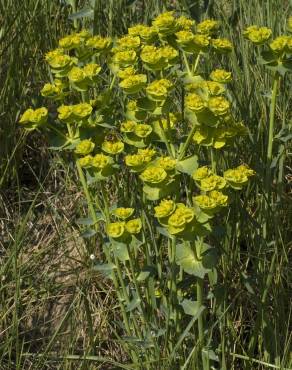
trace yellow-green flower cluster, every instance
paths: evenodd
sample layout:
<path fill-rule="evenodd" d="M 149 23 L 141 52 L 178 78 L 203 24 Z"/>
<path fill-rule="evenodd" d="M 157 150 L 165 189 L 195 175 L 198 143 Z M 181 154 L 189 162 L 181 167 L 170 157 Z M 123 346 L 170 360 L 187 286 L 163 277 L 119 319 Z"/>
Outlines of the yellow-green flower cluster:
<path fill-rule="evenodd" d="M 117 40 L 118 49 L 121 50 L 135 50 L 139 49 L 141 43 L 140 41 L 140 37 L 138 36 L 127 35 Z"/>
<path fill-rule="evenodd" d="M 249 177 L 253 176 L 256 173 L 246 165 L 241 165 L 236 168 L 232 169 L 230 169 L 224 172 L 224 178 L 230 187 L 234 188 L 234 189 L 238 190 L 242 189 L 244 185 L 248 184 Z"/>
<path fill-rule="evenodd" d="M 75 153 L 81 155 L 85 156 L 92 152 L 94 149 L 95 145 L 90 139 L 87 139 L 83 140 L 79 143 L 77 145 L 75 149 Z"/>
<path fill-rule="evenodd" d="M 125 156 L 125 163 L 131 170 L 135 172 L 139 172 L 143 170 L 152 160 L 156 153 L 157 152 L 153 149 L 145 148 L 147 149 L 138 149 L 138 152 L 135 154 L 130 154 Z"/>
<path fill-rule="evenodd" d="M 204 166 L 205 167 L 198 168 L 194 173 L 192 177 L 197 183 L 199 187 L 202 191 L 206 191 L 208 192 L 214 190 L 222 190 L 226 185 L 226 179 L 213 173 L 212 172 L 209 168 Z"/>
<path fill-rule="evenodd" d="M 119 84 L 119 86 L 123 89 L 125 93 L 130 94 L 135 94 L 142 90 L 146 85 L 147 81 L 147 76 L 144 74 L 133 74 L 135 75 L 131 75 L 128 77 L 123 79 Z"/>
<path fill-rule="evenodd" d="M 208 46 L 209 46 L 210 42 L 208 36 L 207 36 L 203 34 L 194 34 L 190 31 L 186 30 L 183 30 L 176 33 L 176 41 L 177 43 L 183 51 L 192 53 L 194 52 L 205 51 Z"/>
<path fill-rule="evenodd" d="M 95 36 L 88 38 L 86 42 L 86 46 L 93 49 L 95 52 L 99 53 L 108 51 L 111 48 L 112 44 L 112 39 L 109 37 L 102 37 L 98 35 L 96 36 Z"/>
<path fill-rule="evenodd" d="M 140 218 L 136 218 L 128 221 L 127 222 L 123 221 L 108 223 L 106 228 L 108 236 L 115 239 L 119 239 L 121 240 L 125 239 L 131 235 L 138 234 L 139 234 L 142 228 L 142 222 Z"/>
<path fill-rule="evenodd" d="M 45 97 L 53 99 L 58 100 L 62 99 L 65 95 L 64 90 L 66 86 L 66 84 L 59 79 L 56 79 L 53 84 L 49 83 L 46 83 L 43 87 L 41 91 L 41 95 Z"/>
<path fill-rule="evenodd" d="M 215 149 L 219 149 L 225 146 L 230 140 L 238 135 L 244 135 L 246 132 L 245 126 L 241 122 L 237 123 L 231 122 L 220 125 L 220 127 L 215 127 L 215 128 L 204 125 L 198 126 L 194 132 L 193 141 L 197 144 L 204 146 L 211 146 L 215 148 Z"/>
<path fill-rule="evenodd" d="M 271 37 L 272 33 L 271 29 L 270 29 L 266 27 L 259 27 L 255 25 L 253 25 L 246 28 L 243 33 L 244 37 L 246 38 L 255 44 L 258 45 L 264 44 L 267 40 Z"/>
<path fill-rule="evenodd" d="M 113 62 L 121 68 L 122 66 L 122 68 L 131 66 L 135 64 L 137 60 L 137 55 L 135 51 L 133 50 L 118 50 L 114 53 L 113 58 Z"/>
<path fill-rule="evenodd" d="M 124 149 L 124 144 L 122 141 L 118 140 L 111 141 L 107 140 L 106 140 L 102 143 L 101 149 L 102 148 L 103 151 L 111 155 L 115 155 L 121 153 Z"/>
<path fill-rule="evenodd" d="M 50 66 L 53 73 L 58 77 L 62 77 L 66 76 L 76 62 L 76 59 L 75 59 L 64 53 L 63 49 L 56 49 L 49 52 L 44 56 L 46 60 Z"/>
<path fill-rule="evenodd" d="M 194 197 L 193 196 L 193 200 L 199 207 L 201 209 L 206 213 L 212 215 L 228 205 L 228 196 L 223 193 L 217 190 L 213 190 L 205 194 L 198 195 Z"/>
<path fill-rule="evenodd" d="M 223 38 L 219 38 L 215 39 L 212 39 L 211 43 L 213 48 L 217 51 L 221 53 L 227 53 L 231 51 L 232 51 L 233 47 L 232 42 L 231 44 L 230 40 Z"/>
<path fill-rule="evenodd" d="M 77 89 L 81 90 L 86 91 L 89 85 L 91 85 L 97 81 L 97 77 L 101 70 L 101 68 L 98 64 L 92 63 L 85 65 L 83 68 L 79 67 L 73 67 L 68 74 L 68 78 L 73 87 L 77 87 Z"/>
<path fill-rule="evenodd" d="M 154 184 L 156 185 L 160 184 L 167 178 L 167 174 L 166 170 L 161 167 L 153 165 L 152 165 L 148 167 L 141 173 L 140 178 L 143 182 L 150 184 Z"/>
<path fill-rule="evenodd" d="M 292 52 L 292 38 L 291 36 L 283 35 L 284 36 L 280 36 L 271 41 L 271 42 L 269 45 L 270 48 L 273 52 L 277 54 L 281 54 L 285 52 L 290 53 Z"/>
<path fill-rule="evenodd" d="M 112 214 L 118 218 L 124 220 L 125 220 L 132 216 L 134 212 L 134 209 L 132 208 L 119 207 L 112 211 Z"/>
<path fill-rule="evenodd" d="M 72 105 L 63 105 L 57 108 L 58 114 L 58 118 L 66 123 L 72 123 L 75 121 L 81 121 L 86 119 L 91 115 L 92 111 L 92 106 L 88 103 L 78 103 L 80 104 Z"/>
<path fill-rule="evenodd" d="M 231 81 L 232 81 L 232 73 L 221 69 L 217 69 L 213 71 L 212 71 L 210 75 L 211 80 L 212 80 L 219 83 L 225 84 Z"/>
<path fill-rule="evenodd" d="M 163 226 L 165 226 L 170 234 L 175 235 L 183 232 L 194 219 L 195 215 L 193 208 L 185 206 L 183 203 L 176 203 L 171 200 L 163 199 L 159 205 L 154 207 L 155 215 Z"/>
<path fill-rule="evenodd" d="M 162 47 L 158 47 L 151 45 L 145 45 L 142 49 L 140 56 L 145 68 L 151 70 L 160 70 L 169 67 L 174 64 L 178 56 L 178 51 L 172 47 L 168 45 Z"/>
<path fill-rule="evenodd" d="M 157 31 L 155 27 L 151 26 L 141 25 L 143 24 L 138 24 L 138 25 L 128 28 L 128 31 L 129 35 L 134 36 L 139 36 L 141 40 L 146 42 L 147 43 L 153 42 L 155 39 L 157 35 Z"/>
<path fill-rule="evenodd" d="M 42 108 L 32 109 L 27 109 L 22 115 L 19 120 L 19 123 L 27 130 L 33 130 L 39 127 L 47 122 L 48 114 L 48 109 L 44 107 L 40 107 Z"/>
<path fill-rule="evenodd" d="M 152 21 L 152 25 L 154 26 L 158 33 L 162 35 L 163 36 L 174 33 L 176 29 L 177 25 L 176 24 L 176 19 L 172 11 L 168 12 L 166 12 L 159 15 Z"/>
<path fill-rule="evenodd" d="M 198 33 L 204 34 L 209 36 L 215 34 L 219 29 L 220 25 L 218 21 L 211 19 L 206 19 L 198 24 L 196 29 Z"/>
<path fill-rule="evenodd" d="M 167 79 L 162 79 L 158 80 L 155 80 L 147 86 L 146 90 L 146 94 L 150 100 L 158 101 L 165 100 L 173 86 L 172 82 Z"/>

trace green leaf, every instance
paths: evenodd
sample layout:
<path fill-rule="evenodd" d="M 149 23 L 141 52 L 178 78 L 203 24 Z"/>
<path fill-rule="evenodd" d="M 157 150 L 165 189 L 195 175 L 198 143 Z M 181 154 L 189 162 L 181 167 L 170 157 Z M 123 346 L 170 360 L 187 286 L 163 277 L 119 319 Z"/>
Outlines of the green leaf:
<path fill-rule="evenodd" d="M 185 173 L 191 176 L 198 167 L 198 157 L 197 155 L 193 155 L 181 161 L 178 161 L 176 165 L 176 169 L 180 172 Z"/>
<path fill-rule="evenodd" d="M 114 270 L 116 267 L 117 266 L 111 263 L 104 263 L 102 264 L 97 264 L 92 267 L 93 270 L 99 272 L 104 276 L 108 278 L 112 278 L 112 274 Z"/>
<path fill-rule="evenodd" d="M 177 264 L 181 266 L 186 273 L 202 278 L 217 264 L 218 256 L 216 250 L 205 244 L 203 246 L 203 250 L 199 258 L 196 254 L 195 251 L 192 247 L 188 245 L 181 244 L 177 246 L 176 253 L 176 260 Z"/>
<path fill-rule="evenodd" d="M 199 302 L 186 299 L 184 299 L 180 304 L 182 307 L 186 315 L 197 316 L 197 319 L 203 311 L 200 309 L 205 307 L 201 305 L 200 306 Z M 199 316 L 198 314 L 199 312 Z"/>
<path fill-rule="evenodd" d="M 84 239 L 89 238 L 90 238 L 96 234 L 97 232 L 96 230 L 92 229 L 89 229 L 85 230 L 85 231 L 81 233 L 81 237 L 86 238 Z"/>
<path fill-rule="evenodd" d="M 138 297 L 137 294 L 127 306 L 126 309 L 127 312 L 131 312 L 132 311 L 140 305 L 141 301 Z"/>
<path fill-rule="evenodd" d="M 125 262 L 125 261 L 129 260 L 129 256 L 127 248 L 127 246 L 125 243 L 114 241 L 116 240 L 112 240 L 111 243 L 113 252 L 116 256 L 121 262 Z"/>
<path fill-rule="evenodd" d="M 54 133 L 49 133 L 48 139 L 49 141 L 49 148 L 50 150 L 54 150 L 56 151 L 61 150 L 70 144 L 70 140 L 69 140 L 65 137 L 58 135 Z"/>
<path fill-rule="evenodd" d="M 139 98 L 137 101 L 137 108 L 146 111 L 151 111 L 151 112 L 155 110 L 156 106 L 155 102 L 151 100 L 146 97 L 142 97 L 144 98 Z"/>

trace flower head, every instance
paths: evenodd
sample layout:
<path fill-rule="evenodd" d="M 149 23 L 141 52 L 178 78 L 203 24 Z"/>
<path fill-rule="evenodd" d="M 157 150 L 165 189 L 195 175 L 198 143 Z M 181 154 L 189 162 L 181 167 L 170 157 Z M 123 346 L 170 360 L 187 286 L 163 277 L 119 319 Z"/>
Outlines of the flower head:
<path fill-rule="evenodd" d="M 227 114 L 230 108 L 230 104 L 228 100 L 223 97 L 211 97 L 208 102 L 208 107 L 212 112 L 215 116 L 219 116 Z"/>
<path fill-rule="evenodd" d="M 222 53 L 226 52 L 230 52 L 233 48 L 233 46 L 231 42 L 227 39 L 223 38 L 212 39 L 212 45 L 215 50 Z"/>
<path fill-rule="evenodd" d="M 92 166 L 99 170 L 101 170 L 105 168 L 110 165 L 111 161 L 110 157 L 101 153 L 100 154 L 96 154 L 92 159 L 92 163 L 91 161 Z"/>
<path fill-rule="evenodd" d="M 140 233 L 140 232 L 142 228 L 142 222 L 140 218 L 136 218 L 128 221 L 125 226 L 126 230 L 131 234 L 136 234 Z"/>
<path fill-rule="evenodd" d="M 166 12 L 159 15 L 152 21 L 152 25 L 158 30 L 158 32 L 164 35 L 170 34 L 175 32 L 176 28 L 176 20 L 174 16 L 172 11 L 168 12 Z"/>
<path fill-rule="evenodd" d="M 86 46 L 94 49 L 98 52 L 101 52 L 106 51 L 111 48 L 112 44 L 112 40 L 110 37 L 92 36 L 94 37 L 90 37 L 86 42 Z"/>
<path fill-rule="evenodd" d="M 173 86 L 172 82 L 166 79 L 159 79 L 161 80 L 156 80 L 149 84 L 146 89 L 146 93 L 149 98 L 153 100 L 165 100 L 169 92 L 172 88 Z"/>
<path fill-rule="evenodd" d="M 125 220 L 132 216 L 133 212 L 134 214 L 134 210 L 133 208 L 129 208 L 119 207 L 121 208 L 116 208 L 112 213 L 117 217 L 123 220 Z"/>
<path fill-rule="evenodd" d="M 167 173 L 162 167 L 154 166 L 150 166 L 144 170 L 140 176 L 141 180 L 148 183 L 154 184 L 158 184 L 162 182 L 166 179 L 167 175 Z"/>
<path fill-rule="evenodd" d="M 121 153 L 124 149 L 124 143 L 121 141 L 116 140 L 114 141 L 107 141 L 107 140 L 102 143 L 102 150 L 107 153 L 113 155 L 115 155 Z"/>
<path fill-rule="evenodd" d="M 125 222 L 113 222 L 115 223 L 110 223 L 108 224 L 106 230 L 107 228 L 107 233 L 109 237 L 115 238 L 119 238 L 120 237 L 124 234 L 125 230 Z"/>
<path fill-rule="evenodd" d="M 232 81 L 232 73 L 221 69 L 217 69 L 213 71 L 212 71 L 210 75 L 211 80 L 216 81 L 214 82 L 222 83 L 224 84 L 229 82 Z"/>
<path fill-rule="evenodd" d="M 84 140 L 83 140 L 76 146 L 75 151 L 76 154 L 85 155 L 89 154 L 90 153 L 94 150 L 95 145 L 90 139 L 86 139 Z"/>
<path fill-rule="evenodd" d="M 188 94 L 185 99 L 185 104 L 188 109 L 196 113 L 201 112 L 206 108 L 206 104 L 204 100 L 197 94 L 195 93 L 190 93 L 192 94 Z"/>
<path fill-rule="evenodd" d="M 160 218 L 162 218 L 170 216 L 175 210 L 176 206 L 174 201 L 173 200 L 169 200 L 165 199 L 161 201 L 159 205 L 154 207 L 155 213 L 155 217 Z"/>
<path fill-rule="evenodd" d="M 34 110 L 32 109 L 27 109 L 22 115 L 19 120 L 19 123 L 23 125 L 25 129 L 29 130 L 33 130 L 46 123 L 47 121 L 48 116 L 48 112 L 47 108 L 43 107 Z"/>
<path fill-rule="evenodd" d="M 257 45 L 263 44 L 264 43 L 271 37 L 272 33 L 271 29 L 270 29 L 266 27 L 261 27 L 255 26 L 254 25 L 246 28 L 246 29 L 243 33 L 244 37 L 251 41 L 252 42 Z"/>
<path fill-rule="evenodd" d="M 197 32 L 202 34 L 211 35 L 217 32 L 220 26 L 219 22 L 212 19 L 206 19 L 198 24 L 197 27 Z"/>
<path fill-rule="evenodd" d="M 144 74 L 139 74 L 135 75 L 132 75 L 122 80 L 119 84 L 119 85 L 126 93 L 130 94 L 134 94 L 140 91 L 145 85 L 146 87 L 147 80 L 147 76 Z"/>
<path fill-rule="evenodd" d="M 118 38 L 117 45 L 118 43 L 118 48 L 122 50 L 131 50 L 131 49 L 135 50 L 139 48 L 140 46 L 140 37 L 138 36 L 127 35 L 123 37 L 119 39 Z"/>

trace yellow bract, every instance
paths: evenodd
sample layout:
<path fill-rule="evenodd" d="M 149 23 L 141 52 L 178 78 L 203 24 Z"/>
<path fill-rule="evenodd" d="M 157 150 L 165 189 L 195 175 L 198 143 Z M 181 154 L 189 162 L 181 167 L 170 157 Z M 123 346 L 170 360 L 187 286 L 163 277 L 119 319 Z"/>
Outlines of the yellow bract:
<path fill-rule="evenodd" d="M 135 128 L 135 126 L 138 124 L 134 121 L 129 120 L 121 123 L 121 127 L 120 128 L 121 132 L 127 133 L 134 132 Z"/>
<path fill-rule="evenodd" d="M 109 223 L 107 226 L 107 232 L 108 236 L 114 238 L 118 238 L 122 236 L 124 234 L 125 230 L 125 222 L 115 222 L 113 223 Z"/>
<path fill-rule="evenodd" d="M 139 137 L 144 138 L 150 135 L 152 131 L 152 127 L 150 125 L 146 124 L 137 124 L 134 129 L 135 134 Z"/>
<path fill-rule="evenodd" d="M 229 82 L 232 81 L 232 73 L 221 69 L 217 69 L 213 71 L 212 71 L 210 75 L 210 78 L 214 81 L 219 83 L 223 83 L 224 84 Z"/>
<path fill-rule="evenodd" d="M 19 120 L 19 123 L 23 125 L 25 129 L 29 130 L 33 130 L 37 128 L 43 124 L 47 122 L 48 115 L 48 111 L 46 107 L 42 107 L 34 110 L 32 109 L 27 109 L 22 115 Z"/>
<path fill-rule="evenodd" d="M 222 177 L 217 175 L 211 174 L 210 176 L 203 178 L 200 182 L 200 186 L 201 190 L 205 191 L 218 190 L 223 189 L 226 185 L 226 180 Z"/>
<path fill-rule="evenodd" d="M 253 176 L 256 173 L 246 165 L 241 165 L 236 168 L 232 169 L 230 169 L 224 172 L 224 177 L 230 186 L 236 189 L 240 189 L 246 184 L 247 184 L 249 177 Z"/>
<path fill-rule="evenodd" d="M 107 37 L 95 36 L 91 37 L 86 41 L 86 46 L 94 49 L 98 52 L 100 52 L 108 50 L 112 46 L 112 42 L 111 38 Z"/>
<path fill-rule="evenodd" d="M 114 155 L 115 155 L 122 152 L 124 149 L 124 143 L 121 141 L 104 141 L 102 144 L 102 150 L 109 154 Z"/>
<path fill-rule="evenodd" d="M 190 30 L 194 27 L 195 23 L 195 21 L 187 18 L 188 17 L 182 16 L 180 16 L 176 21 L 176 28 L 179 30 Z"/>
<path fill-rule="evenodd" d="M 130 217 L 134 213 L 134 209 L 133 208 L 129 208 L 119 207 L 121 208 L 116 208 L 112 213 L 117 217 L 123 220 L 125 220 Z"/>
<path fill-rule="evenodd" d="M 164 35 L 170 34 L 175 32 L 176 28 L 176 20 L 174 16 L 172 11 L 168 12 L 166 12 L 159 15 L 152 21 L 152 25 L 158 30 L 158 32 Z"/>
<path fill-rule="evenodd" d="M 86 139 L 84 140 L 83 140 L 76 146 L 75 151 L 76 154 L 85 155 L 89 154 L 90 153 L 94 150 L 95 145 L 90 139 Z"/>
<path fill-rule="evenodd" d="M 193 174 L 192 176 L 194 180 L 199 181 L 200 181 L 205 178 L 211 175 L 212 173 L 210 169 L 206 166 L 205 166 L 198 168 Z"/>
<path fill-rule="evenodd" d="M 201 112 L 206 108 L 206 104 L 204 100 L 197 94 L 195 93 L 190 93 L 192 94 L 188 94 L 185 99 L 185 104 L 188 109 L 196 113 Z"/>
<path fill-rule="evenodd" d="M 138 74 L 136 75 L 132 75 L 122 80 L 119 84 L 120 87 L 123 88 L 124 91 L 129 94 L 133 94 L 139 92 L 145 85 L 146 87 L 147 80 L 147 76 L 144 74 Z"/>
<path fill-rule="evenodd" d="M 168 156 L 164 157 L 161 157 L 157 159 L 156 164 L 160 167 L 167 171 L 171 171 L 175 169 L 176 163 L 176 159 L 174 159 Z"/>
<path fill-rule="evenodd" d="M 172 88 L 173 86 L 172 82 L 166 79 L 159 79 L 161 80 L 156 80 L 147 86 L 146 91 L 147 96 L 151 99 L 156 100 L 165 100 L 169 92 Z"/>
<path fill-rule="evenodd" d="M 175 203 L 173 200 L 169 200 L 165 199 L 161 201 L 159 205 L 154 207 L 155 213 L 155 217 L 160 218 L 162 218 L 170 216 L 174 211 L 176 207 Z"/>
<path fill-rule="evenodd" d="M 100 170 L 104 169 L 105 168 L 109 165 L 110 165 L 111 161 L 110 157 L 101 153 L 100 154 L 96 154 L 92 159 L 92 163 L 91 161 L 92 166 Z"/>
<path fill-rule="evenodd" d="M 217 38 L 219 39 L 214 39 L 212 40 L 212 44 L 213 48 L 220 52 L 228 52 L 232 50 L 233 48 L 233 46 L 231 42 L 227 39 L 221 38 Z"/>
<path fill-rule="evenodd" d="M 78 161 L 81 167 L 90 167 L 92 162 L 93 157 L 90 155 L 88 155 L 84 157 L 78 159 Z"/>
<path fill-rule="evenodd" d="M 220 25 L 219 22 L 212 19 L 206 19 L 198 24 L 197 27 L 197 32 L 200 33 L 204 34 L 209 35 L 216 33 L 219 28 Z"/>
<path fill-rule="evenodd" d="M 279 36 L 270 43 L 269 46 L 272 51 L 276 53 L 280 53 L 284 51 L 286 49 L 287 43 L 291 40 L 290 36 Z"/>
<path fill-rule="evenodd" d="M 188 207 L 181 203 L 177 204 L 176 210 L 171 214 L 168 220 L 168 230 L 170 234 L 177 234 L 183 231 L 188 223 L 189 223 L 193 220 L 195 215 L 193 209 Z"/>
<path fill-rule="evenodd" d="M 59 40 L 59 46 L 64 49 L 71 50 L 71 49 L 81 47 L 84 40 L 83 39 L 79 34 L 73 34 L 66 36 Z"/>
<path fill-rule="evenodd" d="M 130 220 L 126 223 L 125 227 L 127 231 L 131 234 L 137 234 L 141 231 L 142 227 L 142 222 L 140 218 L 135 218 L 137 219 Z"/>
<path fill-rule="evenodd" d="M 140 176 L 141 180 L 152 184 L 158 184 L 165 180 L 167 176 L 167 172 L 161 167 L 155 166 L 150 166 L 144 170 Z"/>
<path fill-rule="evenodd" d="M 245 31 L 243 33 L 244 37 L 256 44 L 259 45 L 264 43 L 271 37 L 272 33 L 271 29 L 270 29 L 266 27 L 260 27 L 253 25 L 248 27 L 247 27 Z"/>
<path fill-rule="evenodd" d="M 219 116 L 227 114 L 230 108 L 230 103 L 223 97 L 211 97 L 208 102 L 208 107 L 212 112 L 215 116 Z"/>
<path fill-rule="evenodd" d="M 117 44 L 119 49 L 124 50 L 134 49 L 135 50 L 139 48 L 140 46 L 140 39 L 138 36 L 134 36 L 128 35 L 117 40 Z"/>
<path fill-rule="evenodd" d="M 137 58 L 137 55 L 135 51 L 133 50 L 128 50 L 124 51 L 118 51 L 114 54 L 113 59 L 114 63 L 118 64 L 119 66 L 126 67 L 132 65 L 136 62 Z"/>
<path fill-rule="evenodd" d="M 131 67 L 128 67 L 124 69 L 119 70 L 118 73 L 118 77 L 122 79 L 125 79 L 131 76 L 135 75 L 136 71 L 134 67 L 133 66 L 129 66 Z"/>

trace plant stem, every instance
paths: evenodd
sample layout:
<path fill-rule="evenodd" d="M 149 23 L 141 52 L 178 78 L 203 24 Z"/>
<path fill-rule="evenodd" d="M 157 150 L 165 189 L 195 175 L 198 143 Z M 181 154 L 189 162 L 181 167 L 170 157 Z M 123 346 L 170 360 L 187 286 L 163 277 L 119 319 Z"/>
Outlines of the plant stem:
<path fill-rule="evenodd" d="M 198 318 L 198 324 L 199 338 L 201 350 L 203 369 L 204 370 L 209 370 L 208 360 L 205 355 L 204 350 L 204 327 L 203 312 Z M 200 308 L 203 304 L 203 279 L 199 278 L 197 278 L 197 299 L 198 305 Z"/>
<path fill-rule="evenodd" d="M 173 159 L 173 152 L 172 152 L 169 140 L 166 136 L 165 131 L 163 127 L 162 121 L 160 120 L 159 119 L 159 124 L 161 131 L 163 142 L 165 143 L 169 156 L 171 156 Z"/>
<path fill-rule="evenodd" d="M 178 157 L 178 160 L 182 160 L 184 157 L 190 144 L 192 139 L 197 126 L 197 121 L 195 117 L 196 122 L 192 124 L 193 125 L 183 146 Z"/>
<path fill-rule="evenodd" d="M 182 52 L 183 60 L 189 77 L 193 76 L 192 75 L 192 73 L 188 62 L 187 57 L 185 53 L 186 52 Z"/>

